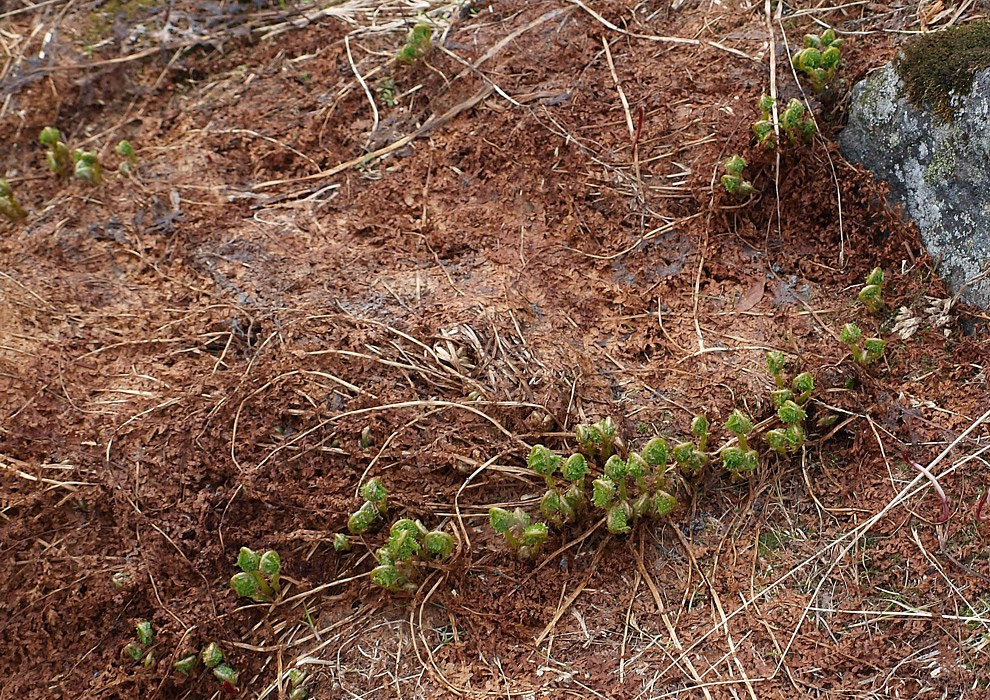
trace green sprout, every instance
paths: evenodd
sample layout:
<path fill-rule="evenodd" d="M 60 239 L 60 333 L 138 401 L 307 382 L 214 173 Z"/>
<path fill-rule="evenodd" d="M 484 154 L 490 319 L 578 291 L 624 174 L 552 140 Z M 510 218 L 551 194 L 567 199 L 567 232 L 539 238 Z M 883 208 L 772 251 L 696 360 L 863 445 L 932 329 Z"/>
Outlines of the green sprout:
<path fill-rule="evenodd" d="M 154 654 L 151 648 L 154 643 L 154 630 L 151 622 L 146 620 L 138 622 L 135 626 L 135 634 L 137 641 L 128 643 L 124 648 L 124 652 L 134 661 L 141 664 L 147 668 L 151 666 L 154 661 Z"/>
<path fill-rule="evenodd" d="M 125 572 L 116 572 L 111 575 L 111 583 L 117 590 L 128 588 L 131 582 L 131 578 L 129 574 Z"/>
<path fill-rule="evenodd" d="M 377 88 L 377 94 L 380 102 L 388 107 L 395 107 L 398 103 L 396 92 L 396 86 L 394 81 L 390 76 L 386 76 L 379 81 Z"/>
<path fill-rule="evenodd" d="M 396 521 L 391 527 L 387 543 L 374 554 L 378 565 L 371 573 L 371 579 L 373 583 L 392 592 L 415 592 L 418 588 L 415 565 L 417 559 L 424 559 L 441 561 L 449 557 L 453 551 L 454 545 L 453 538 L 442 530 L 428 531 L 421 522 L 405 518 Z"/>
<path fill-rule="evenodd" d="M 786 360 L 784 354 L 779 351 L 770 351 L 766 353 L 766 360 L 768 371 L 773 378 L 778 389 L 786 389 L 787 385 L 787 381 L 783 373 L 785 368 Z"/>
<path fill-rule="evenodd" d="M 886 344 L 881 338 L 864 338 L 861 330 L 855 324 L 847 323 L 842 328 L 840 332 L 840 339 L 850 350 L 856 363 L 864 367 L 879 359 L 883 354 Z"/>
<path fill-rule="evenodd" d="M 794 401 L 798 406 L 805 404 L 810 397 L 814 390 L 814 379 L 811 373 L 807 372 L 802 372 L 795 376 L 792 383 L 792 387 L 794 396 Z"/>
<path fill-rule="evenodd" d="M 174 670 L 186 678 L 194 671 L 198 661 L 198 656 L 195 652 L 185 655 L 176 660 L 173 666 Z"/>
<path fill-rule="evenodd" d="M 13 191 L 9 183 L 6 179 L 0 178 L 0 213 L 11 221 L 15 221 L 25 218 L 27 215 L 14 196 Z"/>
<path fill-rule="evenodd" d="M 698 449 L 696 445 L 692 442 L 683 442 L 674 446 L 671 452 L 674 461 L 682 473 L 687 476 L 697 476 L 709 462 L 708 454 Z"/>
<path fill-rule="evenodd" d="M 661 438 L 656 438 L 648 443 L 644 450 L 646 457 L 632 451 L 626 461 L 614 454 L 604 465 L 604 476 L 593 481 L 592 503 L 605 511 L 607 529 L 614 534 L 628 534 L 637 520 L 644 517 L 663 517 L 673 511 L 676 506 L 676 499 L 670 494 L 667 476 L 667 445 Z"/>
<path fill-rule="evenodd" d="M 333 546 L 335 551 L 343 553 L 350 551 L 352 546 L 349 537 L 343 533 L 336 533 L 334 537 Z"/>
<path fill-rule="evenodd" d="M 294 668 L 288 672 L 287 677 L 289 684 L 289 689 L 288 700 L 306 700 L 309 696 L 309 692 L 304 686 L 307 679 L 307 673 Z"/>
<path fill-rule="evenodd" d="M 84 151 L 77 149 L 71 154 L 75 163 L 74 174 L 77 179 L 83 180 L 97 186 L 101 185 L 103 182 L 102 170 L 96 153 Z"/>
<path fill-rule="evenodd" d="M 235 690 L 239 680 L 239 673 L 228 664 L 222 663 L 212 669 L 213 675 L 224 687 L 227 693 L 236 692 Z"/>
<path fill-rule="evenodd" d="M 780 454 L 795 453 L 802 447 L 805 441 L 805 434 L 803 423 L 807 416 L 806 411 L 793 401 L 786 401 L 778 410 L 778 416 L 785 427 L 771 430 L 767 432 L 766 439 L 771 448 Z"/>
<path fill-rule="evenodd" d="M 498 533 L 503 535 L 509 547 L 520 561 L 534 561 L 538 555 L 541 547 L 548 537 L 548 530 L 546 524 L 541 522 L 533 523 L 528 513 L 519 508 L 510 511 L 497 507 L 492 507 L 489 511 L 489 519 L 491 527 Z"/>
<path fill-rule="evenodd" d="M 800 142 L 806 142 L 816 130 L 814 122 L 807 116 L 804 104 L 796 98 L 792 98 L 780 116 L 780 127 L 788 136 L 791 143 L 796 144 Z"/>
<path fill-rule="evenodd" d="M 604 461 L 612 455 L 616 437 L 616 425 L 609 416 L 591 425 L 578 425 L 575 430 L 575 437 L 583 453 L 589 457 Z"/>
<path fill-rule="evenodd" d="M 772 150 L 776 147 L 777 142 L 772 111 L 775 102 L 773 98 L 763 93 L 758 102 L 758 107 L 761 112 L 761 118 L 752 124 L 752 129 L 758 143 L 762 145 L 766 150 Z"/>
<path fill-rule="evenodd" d="M 46 162 L 50 171 L 60 175 L 69 175 L 72 162 L 72 157 L 65 143 L 61 141 L 61 134 L 57 128 L 48 125 L 39 134 L 39 142 L 48 148 L 45 155 Z"/>
<path fill-rule="evenodd" d="M 250 598 L 258 602 L 271 602 L 280 591 L 279 581 L 281 565 L 279 555 L 273 550 L 269 550 L 260 555 L 247 547 L 241 547 L 236 562 L 241 571 L 234 575 L 230 581 L 231 588 L 240 596 Z"/>
<path fill-rule="evenodd" d="M 542 445 L 535 445 L 532 450 L 526 463 L 531 470 L 544 477 L 547 489 L 540 502 L 540 510 L 547 522 L 557 528 L 574 521 L 586 504 L 584 489 L 584 479 L 588 471 L 588 464 L 583 455 L 577 454 L 572 455 L 565 461 L 558 455 Z M 559 471 L 572 485 L 562 493 L 553 475 Z"/>
<path fill-rule="evenodd" d="M 127 175 L 131 173 L 136 169 L 137 163 L 137 159 L 132 144 L 127 140 L 121 140 L 115 147 L 115 151 L 120 157 L 124 159 L 119 166 L 119 171 L 123 174 Z"/>
<path fill-rule="evenodd" d="M 200 653 L 200 658 L 206 667 L 211 670 L 214 676 L 222 685 L 225 692 L 232 694 L 237 692 L 236 686 L 239 680 L 239 674 L 232 666 L 225 662 L 225 655 L 216 642 L 210 642 Z M 184 656 L 183 661 L 189 658 Z M 195 665 L 194 661 L 191 666 Z"/>
<path fill-rule="evenodd" d="M 406 42 L 398 53 L 396 57 L 399 62 L 407 64 L 414 63 L 423 57 L 430 49 L 433 30 L 431 26 L 425 22 L 417 22 L 413 27 L 408 36 Z"/>
<path fill-rule="evenodd" d="M 743 170 L 747 167 L 747 163 L 742 156 L 735 154 L 727 159 L 724 164 L 726 174 L 722 176 L 721 181 L 727 193 L 732 196 L 739 198 L 743 198 L 753 194 L 754 189 L 751 183 L 742 177 Z"/>
<path fill-rule="evenodd" d="M 803 74 L 811 84 L 814 92 L 819 93 L 832 81 L 841 59 L 841 47 L 844 41 L 838 38 L 833 28 L 828 28 L 820 35 L 810 34 L 804 35 L 804 48 L 794 53 L 792 57 L 792 64 L 795 70 Z"/>
<path fill-rule="evenodd" d="M 359 492 L 365 501 L 360 508 L 349 517 L 347 525 L 349 531 L 353 534 L 362 535 L 379 526 L 387 513 L 387 491 L 379 478 L 375 477 L 371 479 L 362 486 Z"/>
<path fill-rule="evenodd" d="M 694 435 L 698 437 L 698 449 L 702 452 L 707 451 L 707 447 L 709 426 L 709 422 L 704 414 L 697 414 L 692 420 L 690 426 L 690 432 Z"/>
<path fill-rule="evenodd" d="M 738 409 L 734 409 L 725 423 L 725 429 L 735 435 L 740 445 L 723 447 L 720 452 L 724 467 L 734 478 L 738 478 L 742 475 L 750 473 L 755 470 L 759 462 L 758 453 L 747 444 L 747 437 L 753 430 L 752 420 L 744 413 Z"/>
<path fill-rule="evenodd" d="M 870 313 L 879 313 L 884 307 L 884 303 L 882 297 L 884 274 L 881 268 L 877 267 L 872 270 L 865 280 L 865 285 L 858 294 L 857 298 Z"/>
<path fill-rule="evenodd" d="M 359 448 L 364 451 L 374 444 L 374 438 L 371 427 L 370 425 L 366 425 L 361 431 L 359 439 Z"/>
<path fill-rule="evenodd" d="M 224 661 L 224 656 L 223 652 L 216 642 L 211 642 L 201 651 L 200 656 L 204 664 L 207 668 L 212 669 L 216 667 Z"/>

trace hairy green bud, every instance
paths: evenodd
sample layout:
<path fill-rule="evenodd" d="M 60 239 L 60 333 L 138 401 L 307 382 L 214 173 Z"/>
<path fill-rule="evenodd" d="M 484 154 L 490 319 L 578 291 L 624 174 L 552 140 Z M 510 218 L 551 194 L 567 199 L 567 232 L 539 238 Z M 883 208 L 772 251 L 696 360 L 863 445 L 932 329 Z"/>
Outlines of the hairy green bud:
<path fill-rule="evenodd" d="M 496 507 L 489 508 L 489 518 L 491 526 L 498 533 L 503 534 L 507 532 L 511 527 L 513 523 L 513 517 L 511 512 L 502 508 Z"/>
<path fill-rule="evenodd" d="M 358 510 L 349 517 L 347 525 L 349 532 L 360 535 L 366 533 L 379 522 L 381 516 L 379 510 L 375 504 L 370 501 L 366 501 Z"/>
<path fill-rule="evenodd" d="M 544 543 L 548 536 L 548 531 L 545 523 L 534 523 L 525 527 L 521 534 L 520 541 L 523 546 L 532 547 L 538 547 Z"/>
<path fill-rule="evenodd" d="M 213 674 L 217 680 L 236 688 L 239 678 L 238 672 L 228 665 L 222 663 L 214 668 L 213 669 Z"/>
<path fill-rule="evenodd" d="M 452 553 L 454 548 L 454 539 L 447 533 L 439 530 L 429 532 L 424 536 L 423 543 L 424 548 L 431 558 L 439 560 L 447 559 Z"/>
<path fill-rule="evenodd" d="M 734 409 L 725 423 L 725 429 L 737 436 L 744 436 L 749 434 L 753 429 L 752 420 L 744 413 L 738 409 Z"/>
<path fill-rule="evenodd" d="M 594 505 L 600 508 L 605 508 L 611 503 L 615 496 L 616 490 L 616 486 L 614 482 L 607 478 L 600 478 L 593 481 L 592 485 L 593 489 L 592 501 Z"/>
<path fill-rule="evenodd" d="M 334 537 L 333 544 L 334 550 L 338 552 L 349 552 L 352 546 L 350 540 L 346 534 L 342 533 L 336 533 Z"/>
<path fill-rule="evenodd" d="M 137 639 L 143 646 L 150 646 L 154 640 L 154 632 L 152 624 L 150 621 L 145 620 L 137 623 L 135 627 Z"/>
<path fill-rule="evenodd" d="M 655 517 L 664 517 L 670 514 L 676 509 L 677 501 L 675 496 L 663 490 L 658 490 L 653 498 L 652 510 Z"/>
<path fill-rule="evenodd" d="M 771 402 L 774 407 L 778 409 L 787 401 L 792 400 L 794 396 L 792 391 L 788 389 L 780 389 L 771 392 Z"/>
<path fill-rule="evenodd" d="M 781 421 L 788 425 L 798 423 L 806 419 L 806 412 L 802 408 L 792 401 L 787 401 L 778 409 L 778 415 Z"/>
<path fill-rule="evenodd" d="M 606 524 L 610 533 L 615 534 L 626 534 L 630 532 L 631 528 L 629 524 L 629 514 L 624 504 L 619 503 L 613 506 L 607 511 Z"/>
<path fill-rule="evenodd" d="M 261 555 L 259 562 L 258 570 L 267 578 L 272 579 L 279 577 L 281 565 L 280 556 L 273 550 L 268 550 Z"/>
<path fill-rule="evenodd" d="M 618 482 L 625 478 L 627 474 L 627 464 L 619 457 L 613 454 L 606 462 L 603 469 L 605 476 L 614 482 Z"/>
<path fill-rule="evenodd" d="M 239 597 L 255 598 L 259 597 L 259 583 L 255 576 L 250 573 L 244 572 L 237 572 L 230 580 L 231 587 Z"/>
<path fill-rule="evenodd" d="M 215 642 L 211 642 L 202 650 L 201 655 L 204 665 L 208 668 L 214 668 L 224 661 L 224 654 L 220 648 Z"/>
<path fill-rule="evenodd" d="M 587 474 L 589 469 L 587 461 L 583 455 L 579 454 L 572 454 L 564 463 L 562 470 L 565 479 L 573 483 L 577 483 L 584 479 Z"/>
<path fill-rule="evenodd" d="M 858 343 L 862 337 L 862 332 L 856 324 L 846 323 L 840 331 L 840 340 L 848 346 L 850 346 Z"/>
<path fill-rule="evenodd" d="M 669 450 L 667 442 L 662 437 L 654 437 L 643 448 L 642 455 L 648 465 L 654 468 L 664 467 L 668 461 Z"/>
<path fill-rule="evenodd" d="M 175 661 L 173 668 L 179 673 L 184 676 L 188 676 L 194 670 L 198 660 L 197 654 L 193 653 L 184 656 Z"/>
<path fill-rule="evenodd" d="M 634 479 L 642 479 L 649 471 L 649 466 L 642 456 L 637 453 L 633 452 L 629 456 L 626 462 L 626 467 L 625 471 L 628 476 Z"/>
<path fill-rule="evenodd" d="M 532 449 L 528 458 L 527 463 L 528 467 L 535 472 L 545 477 L 551 476 L 557 471 L 562 461 L 560 457 L 549 449 L 542 445 L 535 445 Z"/>
<path fill-rule="evenodd" d="M 259 569 L 261 557 L 254 551 L 247 547 L 241 547 L 235 564 L 244 572 L 253 572 Z"/>
<path fill-rule="evenodd" d="M 768 371 L 775 379 L 784 371 L 786 362 L 784 354 L 779 351 L 770 351 L 766 353 L 766 360 Z M 779 382 L 777 386 L 782 386 Z"/>
<path fill-rule="evenodd" d="M 387 498 L 387 490 L 384 486 L 379 478 L 375 477 L 366 482 L 360 489 L 360 495 L 367 501 L 380 506 L 379 511 L 383 513 L 384 505 Z"/>

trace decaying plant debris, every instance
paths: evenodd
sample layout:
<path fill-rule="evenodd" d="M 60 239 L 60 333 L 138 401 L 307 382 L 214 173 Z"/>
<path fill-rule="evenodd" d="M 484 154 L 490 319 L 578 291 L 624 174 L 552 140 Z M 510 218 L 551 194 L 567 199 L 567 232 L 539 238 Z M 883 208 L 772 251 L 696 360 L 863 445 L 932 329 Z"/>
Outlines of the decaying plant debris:
<path fill-rule="evenodd" d="M 0 8 L 0 214 L 0 636 L 3 697 L 406 697 L 956 697 L 986 691 L 990 564 L 983 519 L 989 433 L 986 315 L 949 299 L 913 229 L 885 204 L 883 187 L 843 160 L 834 146 L 850 85 L 891 58 L 903 33 L 968 22 L 974 6 L 827 6 L 550 1 L 436 2 L 14 2 Z M 806 34 L 833 39 L 843 41 L 838 63 L 790 62 Z M 730 156 L 746 189 L 734 198 L 720 182 Z M 552 471 L 527 464 L 536 444 L 562 460 Z"/>

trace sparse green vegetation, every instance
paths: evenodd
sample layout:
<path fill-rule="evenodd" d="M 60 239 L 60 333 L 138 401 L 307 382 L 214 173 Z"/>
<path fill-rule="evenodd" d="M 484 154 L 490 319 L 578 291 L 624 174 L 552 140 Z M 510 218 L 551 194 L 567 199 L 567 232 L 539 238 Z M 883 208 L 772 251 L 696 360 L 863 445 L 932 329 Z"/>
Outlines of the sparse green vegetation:
<path fill-rule="evenodd" d="M 425 22 L 417 22 L 411 30 L 403 47 L 401 48 L 396 57 L 399 62 L 407 64 L 412 64 L 419 60 L 428 53 L 431 47 L 431 40 L 433 29 L 431 25 Z"/>
<path fill-rule="evenodd" d="M 802 447 L 805 441 L 805 432 L 803 423 L 807 416 L 806 411 L 793 401 L 787 400 L 778 410 L 777 415 L 785 427 L 771 430 L 766 433 L 766 439 L 769 446 L 779 454 L 795 453 Z"/>
<path fill-rule="evenodd" d="M 46 163 L 50 171 L 60 175 L 69 175 L 73 160 L 68 147 L 62 142 L 60 130 L 48 125 L 39 133 L 39 142 L 48 148 L 45 154 Z"/>
<path fill-rule="evenodd" d="M 761 113 L 761 117 L 751 126 L 758 143 L 763 146 L 766 150 L 773 150 L 777 144 L 777 139 L 774 127 L 773 111 L 774 101 L 769 95 L 762 94 L 758 102 L 758 108 Z"/>
<path fill-rule="evenodd" d="M 16 221 L 26 217 L 26 213 L 18 202 L 9 183 L 6 179 L 0 178 L 0 213 L 11 221 Z"/>
<path fill-rule="evenodd" d="M 595 459 L 602 463 L 611 456 L 614 448 L 616 436 L 616 427 L 610 416 L 590 425 L 578 425 L 575 430 L 575 437 L 582 452 L 589 458 Z"/>
<path fill-rule="evenodd" d="M 503 535 L 509 547 L 520 561 L 532 561 L 536 559 L 542 546 L 548 538 L 548 532 L 546 524 L 542 522 L 533 523 L 530 516 L 520 508 L 510 511 L 498 507 L 494 507 L 489 510 L 489 519 L 491 527 L 498 533 Z"/>
<path fill-rule="evenodd" d="M 881 268 L 875 267 L 866 278 L 864 287 L 861 289 L 857 296 L 858 301 L 871 313 L 875 314 L 884 310 L 884 302 L 882 297 L 884 278 L 884 274 Z"/>
<path fill-rule="evenodd" d="M 127 140 L 121 140 L 115 147 L 115 153 L 123 159 L 119 165 L 118 168 L 121 173 L 126 175 L 131 174 L 136 168 L 137 164 L 137 160 L 132 144 Z"/>
<path fill-rule="evenodd" d="M 605 511 L 608 530 L 614 534 L 628 534 L 638 519 L 645 517 L 666 517 L 677 507 L 676 499 L 671 493 L 671 484 L 667 475 L 667 444 L 660 438 L 655 438 L 647 444 L 643 455 L 633 452 L 624 461 L 617 455 L 610 456 L 604 467 L 604 476 L 594 480 L 592 500 L 595 506 Z"/>
<path fill-rule="evenodd" d="M 440 530 L 428 531 L 420 522 L 405 518 L 396 521 L 391 527 L 387 544 L 377 550 L 375 555 L 378 565 L 371 573 L 371 579 L 373 583 L 392 592 L 415 592 L 418 587 L 418 577 L 416 573 L 416 561 L 421 560 L 443 561 L 453 553 L 454 541 L 450 535 Z"/>
<path fill-rule="evenodd" d="M 530 469 L 544 477 L 547 489 L 540 502 L 540 510 L 547 522 L 558 528 L 574 521 L 585 508 L 587 503 L 584 486 L 584 480 L 589 468 L 585 456 L 578 454 L 571 455 L 565 462 L 560 456 L 541 445 L 536 445 L 532 449 L 527 462 Z M 558 470 L 571 485 L 564 491 L 560 490 L 554 477 Z"/>
<path fill-rule="evenodd" d="M 258 602 L 271 602 L 280 592 L 280 580 L 281 562 L 278 554 L 273 549 L 260 554 L 246 547 L 241 547 L 236 563 L 241 570 L 230 579 L 231 588 L 240 596 L 250 598 Z"/>
<path fill-rule="evenodd" d="M 805 76 L 811 85 L 814 92 L 819 93 L 832 81 L 841 59 L 841 47 L 844 41 L 837 37 L 835 31 L 831 28 L 827 28 L 821 35 L 808 34 L 804 36 L 804 48 L 794 53 L 792 59 L 792 64 L 796 71 Z"/>
<path fill-rule="evenodd" d="M 360 535 L 371 531 L 379 527 L 387 513 L 387 491 L 380 479 L 376 478 L 371 479 L 361 487 L 360 494 L 365 500 L 361 507 L 349 517 L 347 526 L 350 533 Z"/>
<path fill-rule="evenodd" d="M 74 176 L 78 179 L 86 181 L 93 185 L 100 186 L 103 182 L 102 169 L 98 157 L 96 153 L 84 151 L 76 149 L 71 156 L 75 164 L 74 169 Z"/>
<path fill-rule="evenodd" d="M 856 324 L 846 323 L 840 331 L 840 339 L 850 350 L 856 363 L 864 367 L 871 364 L 882 356 L 886 345 L 884 340 L 877 338 L 864 338 L 861 330 Z"/>
<path fill-rule="evenodd" d="M 288 700 L 305 700 L 309 697 L 309 693 L 305 686 L 306 681 L 308 677 L 306 673 L 294 668 L 288 672 L 287 677 L 289 688 Z"/>
<path fill-rule="evenodd" d="M 747 197 L 753 193 L 754 189 L 751 183 L 742 176 L 743 171 L 747 166 L 747 161 L 741 156 L 736 154 L 725 160 L 724 167 L 726 174 L 722 176 L 721 181 L 727 193 L 733 197 L 742 198 Z"/>
<path fill-rule="evenodd" d="M 146 620 L 138 622 L 135 626 L 135 634 L 137 641 L 129 642 L 124 648 L 124 653 L 134 661 L 140 663 L 147 668 L 151 666 L 154 662 L 154 653 L 151 647 L 154 643 L 154 631 L 152 623 Z"/>
<path fill-rule="evenodd" d="M 792 98 L 780 115 L 780 127 L 788 136 L 790 142 L 795 145 L 809 140 L 816 130 L 814 122 L 807 116 L 804 104 L 796 98 Z"/>
<path fill-rule="evenodd" d="M 751 418 L 738 409 L 734 409 L 727 420 L 724 426 L 727 431 L 735 435 L 739 444 L 735 446 L 724 446 L 720 451 L 724 468 L 735 478 L 739 478 L 754 471 L 759 463 L 759 456 L 756 450 L 750 448 L 747 441 L 747 437 L 753 430 L 753 424 Z"/>

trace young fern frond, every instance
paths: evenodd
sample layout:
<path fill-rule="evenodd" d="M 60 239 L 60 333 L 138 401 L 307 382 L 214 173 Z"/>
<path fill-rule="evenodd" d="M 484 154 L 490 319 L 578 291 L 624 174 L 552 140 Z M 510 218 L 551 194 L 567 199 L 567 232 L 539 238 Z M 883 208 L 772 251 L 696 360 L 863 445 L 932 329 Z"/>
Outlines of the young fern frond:
<path fill-rule="evenodd" d="M 858 301 L 866 308 L 868 312 L 876 314 L 882 311 L 885 306 L 882 296 L 883 288 L 884 274 L 881 268 L 878 267 L 873 269 L 866 279 L 864 287 L 861 289 L 857 296 Z"/>
<path fill-rule="evenodd" d="M 864 338 L 861 330 L 855 324 L 847 323 L 842 328 L 840 332 L 840 340 L 849 348 L 855 363 L 865 367 L 882 357 L 886 344 L 884 340 L 877 338 Z"/>
<path fill-rule="evenodd" d="M 518 507 L 513 512 L 493 506 L 489 511 L 489 521 L 493 530 L 503 535 L 509 547 L 520 561 L 531 561 L 536 558 L 542 545 L 548 537 L 548 532 L 545 523 L 532 523 L 529 515 Z"/>
<path fill-rule="evenodd" d="M 39 133 L 39 142 L 48 148 L 45 154 L 46 163 L 50 171 L 62 176 L 70 174 L 72 166 L 72 157 L 68 148 L 61 140 L 61 132 L 53 126 L 47 126 Z"/>
<path fill-rule="evenodd" d="M 260 554 L 246 547 L 240 548 L 235 564 L 242 570 L 230 578 L 230 586 L 238 596 L 250 598 L 258 602 L 271 602 L 280 592 L 280 577 L 281 563 L 279 555 L 272 549 Z"/>
<path fill-rule="evenodd" d="M 73 151 L 72 158 L 75 164 L 74 169 L 74 174 L 77 179 L 86 181 L 93 185 L 98 186 L 103 183 L 102 169 L 98 157 L 96 153 L 84 151 L 78 149 Z"/>
<path fill-rule="evenodd" d="M 11 221 L 15 221 L 26 218 L 26 213 L 18 202 L 9 183 L 6 179 L 0 178 L 0 213 L 5 217 Z"/>
<path fill-rule="evenodd" d="M 841 47 L 844 41 L 838 38 L 832 28 L 828 28 L 821 35 L 807 34 L 804 38 L 804 48 L 794 53 L 792 57 L 792 64 L 796 71 L 804 75 L 816 93 L 820 93 L 832 80 L 841 60 Z"/>
<path fill-rule="evenodd" d="M 411 64 L 416 62 L 428 53 L 431 47 L 431 40 L 433 29 L 431 25 L 425 22 L 417 22 L 413 27 L 409 34 L 405 43 L 398 53 L 396 57 L 399 62 L 407 64 Z"/>
<path fill-rule="evenodd" d="M 726 174 L 722 176 L 721 182 L 727 193 L 732 196 L 739 198 L 747 197 L 753 193 L 754 189 L 751 183 L 743 178 L 742 174 L 744 169 L 747 167 L 747 163 L 742 156 L 735 154 L 725 161 L 724 166 Z"/>

